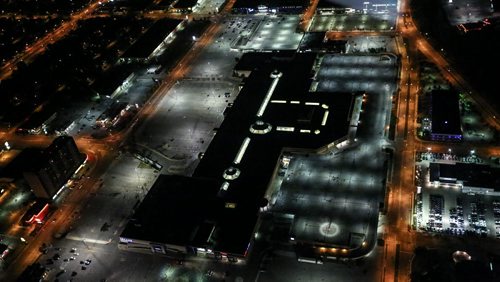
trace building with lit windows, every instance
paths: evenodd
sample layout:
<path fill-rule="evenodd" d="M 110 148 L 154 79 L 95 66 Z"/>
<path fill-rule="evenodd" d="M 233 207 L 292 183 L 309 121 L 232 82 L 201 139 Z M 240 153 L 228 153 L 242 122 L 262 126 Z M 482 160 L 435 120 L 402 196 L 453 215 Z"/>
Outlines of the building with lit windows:
<path fill-rule="evenodd" d="M 38 159 L 32 161 L 30 165 L 23 170 L 24 177 L 37 197 L 52 199 L 62 190 L 69 179 L 82 164 L 85 160 L 85 155 L 80 153 L 72 137 L 66 136 L 60 136 L 53 141 L 50 146 L 42 151 Z"/>
<path fill-rule="evenodd" d="M 50 146 L 44 149 L 36 148 L 29 148 L 25 149 L 0 172 L 0 180 L 4 181 L 13 182 L 24 179 L 37 197 L 48 199 L 52 199 L 60 192 L 71 177 L 84 162 L 86 157 L 85 154 L 80 153 L 72 137 L 66 136 L 61 136 L 54 139 Z"/>

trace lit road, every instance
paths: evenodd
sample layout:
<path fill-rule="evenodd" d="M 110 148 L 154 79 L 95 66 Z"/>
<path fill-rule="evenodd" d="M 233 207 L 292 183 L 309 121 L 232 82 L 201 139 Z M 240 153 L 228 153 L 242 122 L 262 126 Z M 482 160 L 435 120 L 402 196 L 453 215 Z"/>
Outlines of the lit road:
<path fill-rule="evenodd" d="M 219 16 L 229 13 L 234 0 L 225 5 L 223 10 L 208 27 L 189 52 L 180 60 L 176 66 L 165 79 L 159 88 L 137 115 L 132 124 L 126 130 L 114 134 L 104 139 L 98 140 L 85 136 L 74 139 L 80 151 L 86 153 L 88 157 L 88 178 L 82 178 L 78 184 L 82 189 L 67 190 L 62 202 L 58 204 L 58 208 L 42 227 L 34 238 L 28 234 L 33 230 L 20 228 L 16 223 L 12 225 L 10 230 L 6 232 L 9 236 L 22 237 L 26 238 L 28 244 L 20 246 L 13 254 L 8 268 L 0 274 L 0 280 L 19 276 L 25 268 L 37 260 L 41 254 L 38 250 L 43 243 L 50 243 L 55 234 L 67 231 L 71 228 L 72 221 L 78 213 L 85 205 L 92 193 L 100 187 L 100 178 L 117 155 L 117 149 L 128 137 L 136 126 L 144 121 L 155 112 L 159 102 L 172 86 L 188 72 L 191 64 L 206 46 L 212 43 L 215 37 L 220 30 L 221 26 L 218 21 Z M 47 147 L 52 141 L 53 137 L 41 135 L 16 135 L 13 129 L 8 132 L 1 132 L 0 137 L 4 140 L 8 140 L 13 149 L 21 149 L 31 147 Z M 74 27 L 71 22 L 61 27 L 57 33 L 62 37 Z M 94 4 L 76 17 L 83 17 L 98 7 Z M 44 46 L 39 40 L 34 46 L 31 50 L 38 50 Z M 27 52 L 23 58 L 30 58 L 37 53 Z M 52 40 L 52 35 L 48 35 L 42 40 Z M 19 212 L 16 216 L 20 218 L 23 214 Z M 8 75 L 4 71 L 2 75 Z"/>
<path fill-rule="evenodd" d="M 88 155 L 88 171 L 85 175 L 89 178 L 84 178 L 78 183 L 82 188 L 67 191 L 62 203 L 57 203 L 58 208 L 55 212 L 40 229 L 34 237 L 28 235 L 33 231 L 34 227 L 26 228 L 22 228 L 17 224 L 23 213 L 16 214 L 17 220 L 5 234 L 10 236 L 27 238 L 27 245 L 19 245 L 18 249 L 12 255 L 14 256 L 10 262 L 9 267 L 6 271 L 0 274 L 0 278 L 17 277 L 29 265 L 36 261 L 40 254 L 39 249 L 42 244 L 51 242 L 55 234 L 65 231 L 71 226 L 71 222 L 76 211 L 80 211 L 86 203 L 90 194 L 99 188 L 99 177 L 106 169 L 116 155 L 115 149 L 110 149 L 109 145 L 101 141 L 90 142 L 89 140 L 80 139 L 75 141 L 80 150 Z M 14 148 L 19 149 L 29 147 L 47 147 L 53 139 L 46 136 L 20 136 L 12 135 L 11 141 Z"/>
<path fill-rule="evenodd" d="M 109 0 L 101 0 L 99 1 L 94 1 L 80 11 L 70 16 L 69 20 L 65 21 L 57 28 L 51 32 L 48 33 L 43 37 L 26 47 L 27 48 L 13 58 L 3 64 L 0 69 L 0 80 L 3 80 L 9 77 L 16 68 L 16 65 L 21 62 L 29 63 L 39 54 L 43 53 L 45 50 L 47 45 L 54 43 L 62 38 L 77 27 L 78 21 L 85 19 L 95 11 L 102 4 L 106 3 Z"/>
<path fill-rule="evenodd" d="M 75 189 L 62 192 L 66 194 L 62 203 L 56 203 L 57 207 L 56 211 L 38 231 L 34 237 L 29 234 L 35 229 L 34 227 L 24 228 L 20 227 L 18 223 L 26 209 L 21 210 L 11 215 L 13 223 L 4 235 L 18 238 L 22 237 L 27 240 L 27 245 L 19 244 L 17 250 L 11 254 L 13 256 L 6 271 L 0 273 L 0 279 L 19 276 L 24 269 L 35 261 L 40 254 L 39 248 L 42 244 L 51 242 L 55 234 L 65 230 L 71 225 L 71 220 L 75 212 L 81 209 L 87 201 L 91 193 L 98 189 L 99 178 L 109 165 L 117 153 L 115 149 L 118 144 L 116 140 L 93 140 L 82 138 L 75 140 L 79 149 L 88 156 L 88 171 L 85 175 L 89 178 L 82 178 L 78 184 L 81 185 L 81 189 Z M 18 135 L 11 133 L 2 133 L 2 138 L 9 141 L 13 149 L 22 149 L 30 147 L 47 147 L 52 142 L 53 137 L 41 135 Z"/>
<path fill-rule="evenodd" d="M 387 251 L 384 259 L 382 281 L 410 281 L 411 261 L 416 244 L 415 234 L 411 229 L 412 217 L 413 194 L 415 190 L 414 179 L 415 153 L 430 148 L 434 152 L 448 152 L 448 148 L 455 152 L 467 152 L 472 149 L 476 150 L 477 154 L 486 156 L 500 154 L 500 148 L 485 144 L 476 145 L 464 144 L 451 144 L 423 141 L 416 138 L 417 97 L 419 91 L 418 64 L 414 63 L 418 52 L 420 52 L 440 69 L 446 79 L 450 81 L 455 87 L 470 94 L 483 113 L 486 120 L 496 128 L 500 128 L 494 109 L 475 93 L 467 82 L 451 68 L 442 53 L 433 48 L 427 40 L 417 29 L 411 17 L 409 1 L 401 1 L 400 15 L 397 22 L 397 31 L 402 35 L 397 37 L 398 48 L 401 55 L 400 88 L 398 95 L 397 116 L 395 137 L 394 168 L 392 181 L 389 186 L 387 222 L 385 242 Z"/>
<path fill-rule="evenodd" d="M 56 14 L 42 15 L 22 15 L 14 13 L 10 12 L 12 13 L 2 13 L 0 16 L 1 19 L 17 19 L 15 20 L 23 19 L 27 20 L 38 19 L 36 20 L 41 19 L 45 20 L 50 19 L 54 19 L 58 18 L 58 15 Z"/>
<path fill-rule="evenodd" d="M 319 0 L 310 0 L 310 4 L 309 5 L 304 12 L 301 19 L 300 26 L 303 31 L 306 32 L 308 31 L 311 21 L 315 13 Z"/>
<path fill-rule="evenodd" d="M 471 150 L 469 144 L 447 144 L 421 141 L 416 138 L 417 97 L 419 90 L 418 66 L 414 59 L 419 51 L 440 68 L 445 76 L 458 88 L 470 92 L 479 107 L 483 110 L 489 123 L 500 129 L 499 122 L 493 109 L 471 89 L 462 77 L 451 69 L 443 54 L 432 47 L 427 40 L 416 28 L 410 16 L 398 18 L 397 25 L 397 43 L 401 57 L 400 81 L 397 96 L 396 122 L 392 179 L 388 180 L 388 209 L 386 217 L 385 242 L 385 255 L 381 270 L 381 281 L 409 281 L 410 263 L 416 243 L 414 233 L 411 229 L 411 215 L 414 179 L 415 152 L 429 147 L 435 152 L 446 152 L 449 148 L 455 152 Z M 31 230 L 19 228 L 15 223 L 7 234 L 13 236 L 24 236 L 28 241 L 26 246 L 14 253 L 14 258 L 6 272 L 0 275 L 0 279 L 7 277 L 17 277 L 27 266 L 36 261 L 40 254 L 38 248 L 45 242 L 51 242 L 54 234 L 66 230 L 71 226 L 75 213 L 81 209 L 89 199 L 90 193 L 98 189 L 101 175 L 106 169 L 117 154 L 117 149 L 133 132 L 138 126 L 154 114 L 159 103 L 173 86 L 189 72 L 191 64 L 200 54 L 205 47 L 212 43 L 221 29 L 220 18 L 229 13 L 235 1 L 230 0 L 219 15 L 212 17 L 212 22 L 194 44 L 192 49 L 183 57 L 164 80 L 159 88 L 139 112 L 131 125 L 126 130 L 112 135 L 105 139 L 97 140 L 87 137 L 76 138 L 78 148 L 89 155 L 89 178 L 81 181 L 82 188 L 69 191 L 63 202 L 35 237 L 27 236 Z M 73 16 L 52 32 L 47 34 L 24 50 L 22 54 L 4 64 L 0 70 L 0 79 L 4 79 L 10 75 L 19 61 L 28 62 L 44 51 L 46 46 L 57 41 L 75 29 L 78 20 L 96 16 L 108 16 L 92 14 L 100 6 L 97 0 Z M 13 134 L 13 130 L 9 133 L 0 133 L 1 140 L 7 140 L 15 150 L 30 147 L 47 147 L 54 138 L 41 135 L 31 135 L 21 136 Z M 301 26 L 306 30 L 315 11 L 318 0 L 312 0 L 302 19 Z M 500 148 L 482 144 L 473 146 L 479 154 L 500 156 Z M 387 32 L 351 32 L 328 33 L 329 38 L 342 37 L 349 35 L 387 35 Z M 184 19 L 186 15 L 163 13 L 156 11 L 142 16 L 154 19 L 166 17 Z M 411 15 L 408 0 L 402 0 L 400 12 Z M 21 217 L 21 213 L 13 216 Z"/>
<path fill-rule="evenodd" d="M 139 128 L 140 124 L 147 121 L 149 117 L 152 117 L 157 109 L 157 106 L 166 94 L 170 88 L 174 86 L 176 82 L 183 78 L 189 72 L 191 63 L 199 56 L 203 49 L 214 41 L 215 36 L 219 33 L 221 26 L 218 19 L 223 15 L 230 13 L 233 3 L 234 5 L 235 0 L 230 0 L 220 13 L 214 18 L 214 22 L 210 24 L 191 49 L 177 64 L 172 70 L 149 100 L 139 112 L 131 126 L 124 132 L 120 133 L 121 135 L 128 136 L 135 128 Z"/>

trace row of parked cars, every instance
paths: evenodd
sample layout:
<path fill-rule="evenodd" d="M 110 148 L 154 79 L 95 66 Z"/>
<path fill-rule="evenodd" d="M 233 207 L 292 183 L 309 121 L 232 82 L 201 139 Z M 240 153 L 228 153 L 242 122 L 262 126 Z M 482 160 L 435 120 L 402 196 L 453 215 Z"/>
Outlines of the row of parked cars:
<path fill-rule="evenodd" d="M 429 210 L 430 208 L 429 215 L 429 219 L 427 223 L 427 228 L 431 230 L 432 231 L 442 231 L 443 225 L 442 219 L 443 215 L 444 203 L 444 197 L 441 195 L 430 195 L 430 203 Z"/>
<path fill-rule="evenodd" d="M 493 200 L 493 212 L 495 220 L 495 231 L 496 238 L 499 238 L 500 240 L 500 202 L 499 200 L 495 200 L 494 202 Z"/>

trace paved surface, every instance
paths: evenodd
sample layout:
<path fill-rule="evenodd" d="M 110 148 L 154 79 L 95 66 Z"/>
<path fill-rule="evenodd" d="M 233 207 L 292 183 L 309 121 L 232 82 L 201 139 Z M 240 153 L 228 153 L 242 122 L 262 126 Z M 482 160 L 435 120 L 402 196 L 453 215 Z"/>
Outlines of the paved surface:
<path fill-rule="evenodd" d="M 253 50 L 257 51 L 262 50 L 285 50 L 289 49 L 293 50 L 297 49 L 303 36 L 302 32 L 296 32 L 300 20 L 300 16 L 264 16 L 256 29 L 248 35 L 236 42 L 234 46 L 236 48 L 247 50 Z"/>
<path fill-rule="evenodd" d="M 316 15 L 313 20 L 309 29 L 310 32 L 333 31 L 383 31 L 391 31 L 395 29 L 396 13 L 387 13 L 383 14 L 353 14 L 331 15 Z"/>
<path fill-rule="evenodd" d="M 335 156 L 297 156 L 293 158 L 286 173 L 274 206 L 273 211 L 293 214 L 297 215 L 291 232 L 299 240 L 322 242 L 338 245 L 349 245 L 350 233 L 366 234 L 372 223 L 378 216 L 378 205 L 383 189 L 380 184 L 384 174 L 380 166 L 383 162 L 383 154 L 374 157 L 367 147 L 343 151 Z"/>
<path fill-rule="evenodd" d="M 352 136 L 351 144 L 341 150 L 322 155 L 293 155 L 289 166 L 274 197 L 272 210 L 276 212 L 295 215 L 291 233 L 298 240 L 313 242 L 325 242 L 331 244 L 344 246 L 354 244 L 350 241 L 353 233 L 363 234 L 363 240 L 373 241 L 377 227 L 379 203 L 383 202 L 385 170 L 383 169 L 386 158 L 383 148 L 387 144 L 385 127 L 389 124 L 388 114 L 391 109 L 391 97 L 395 89 L 396 66 L 395 59 L 381 60 L 379 56 L 347 56 L 325 55 L 322 59 L 316 79 L 320 82 L 316 90 L 332 93 L 366 91 L 367 95 L 363 109 L 364 113 L 356 137 Z"/>
<path fill-rule="evenodd" d="M 350 92 L 365 91 L 369 93 L 385 93 L 389 88 L 393 88 L 397 75 L 396 61 L 391 57 L 386 60 L 381 56 L 353 56 L 331 55 L 325 55 L 322 60 L 320 68 L 315 80 L 318 81 L 317 91 L 334 92 Z"/>
<path fill-rule="evenodd" d="M 136 140 L 151 158 L 161 163 L 164 167 L 162 173 L 176 172 L 190 174 L 198 160 L 198 154 L 205 151 L 214 135 L 214 130 L 222 123 L 224 110 L 234 99 L 236 85 L 230 82 L 218 82 L 191 80 L 183 80 L 174 86 L 160 103 L 157 112 L 136 134 Z M 231 97 L 226 98 L 225 93 L 232 93 Z"/>
<path fill-rule="evenodd" d="M 152 168 L 127 154 L 119 157 L 106 173 L 102 176 L 100 184 L 101 188 L 92 197 L 81 212 L 74 214 L 78 217 L 73 224 L 75 227 L 65 238 L 77 241 L 96 242 L 102 244 L 117 244 L 117 237 L 123 229 L 134 206 L 137 202 L 142 200 L 158 175 Z"/>
<path fill-rule="evenodd" d="M 199 160 L 199 154 L 204 152 L 215 134 L 215 130 L 222 122 L 224 117 L 223 113 L 227 106 L 234 101 L 237 94 L 240 81 L 232 77 L 232 71 L 239 53 L 235 51 L 228 51 L 232 39 L 226 34 L 227 30 L 216 34 L 216 41 L 205 48 L 196 59 L 195 63 L 190 66 L 187 74 L 172 87 L 158 104 L 156 111 L 139 129 L 135 135 L 135 140 L 139 145 L 139 149 L 156 161 L 163 165 L 162 173 L 171 173 L 187 175 L 191 174 Z M 226 25 L 237 25 L 239 17 L 230 21 L 226 20 Z"/>
<path fill-rule="evenodd" d="M 461 189 L 453 185 L 435 185 L 429 182 L 429 178 L 428 169 L 431 158 L 427 152 L 422 154 L 424 159 L 416 164 L 416 168 L 420 171 L 417 175 L 419 175 L 421 180 L 422 185 L 415 204 L 417 211 L 417 227 L 422 231 L 425 229 L 431 232 L 442 233 L 453 235 L 464 235 L 465 231 L 479 235 L 482 233 L 487 236 L 494 238 L 500 237 L 500 196 L 477 195 L 470 195 L 466 193 L 462 193 Z M 437 199 L 441 204 L 441 215 L 438 220 L 435 215 L 431 213 L 431 208 L 436 207 L 431 198 Z M 467 157 L 457 157 L 463 162 L 474 162 L 479 159 L 469 156 Z M 448 158 L 434 161 L 449 164 L 453 164 L 457 161 Z M 497 219 L 499 223 L 496 224 Z"/>
<path fill-rule="evenodd" d="M 451 4 L 449 1 L 441 1 L 444 9 L 448 17 L 449 22 L 453 25 L 481 21 L 485 18 L 491 17 L 493 13 L 493 9 L 491 7 L 491 1 L 487 0 L 453 0 Z"/>
<path fill-rule="evenodd" d="M 352 262 L 348 264 L 340 262 L 336 263 L 329 263 L 321 265 L 297 262 L 296 258 L 292 256 L 279 255 L 266 263 L 266 272 L 259 273 L 257 281 L 264 282 L 308 281 L 379 281 L 380 276 L 378 271 L 381 257 L 384 250 L 382 247 L 377 247 L 368 257 L 357 263 Z"/>
<path fill-rule="evenodd" d="M 348 48 L 345 53 L 357 53 L 359 52 L 364 53 L 375 52 L 373 51 L 380 52 L 397 53 L 396 43 L 394 38 L 390 36 L 350 36 L 346 39 L 348 42 Z"/>

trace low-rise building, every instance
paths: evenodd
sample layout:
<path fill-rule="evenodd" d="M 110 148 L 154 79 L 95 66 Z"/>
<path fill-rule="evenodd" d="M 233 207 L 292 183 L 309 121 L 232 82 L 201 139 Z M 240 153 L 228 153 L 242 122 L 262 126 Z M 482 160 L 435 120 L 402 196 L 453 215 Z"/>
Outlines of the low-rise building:
<path fill-rule="evenodd" d="M 438 141 L 451 141 L 458 142 L 463 140 L 460 117 L 459 98 L 458 92 L 450 90 L 434 90 L 431 94 L 431 139 Z"/>
<path fill-rule="evenodd" d="M 268 210 L 271 204 L 267 192 L 283 161 L 281 157 L 284 151 L 316 154 L 337 148 L 341 144 L 349 143 L 349 131 L 358 126 L 358 109 L 366 96 L 361 93 L 341 93 L 309 92 L 311 69 L 316 59 L 316 54 L 310 53 L 280 52 L 280 54 L 261 54 L 265 59 L 258 69 L 250 64 L 244 66 L 250 71 L 244 86 L 220 127 L 192 177 L 170 176 L 160 176 L 136 211 L 120 236 L 120 249 L 174 256 L 201 255 L 229 261 L 245 260 L 252 247 L 259 223 L 259 211 Z M 357 244 L 358 238 L 367 238 L 366 234 L 351 234 L 350 244 Z M 248 58 L 241 58 L 242 63 L 249 62 Z"/>
<path fill-rule="evenodd" d="M 431 163 L 429 169 L 430 176 L 429 179 L 432 185 L 444 185 L 457 186 L 464 193 L 469 193 L 496 196 L 500 196 L 500 169 L 492 167 L 488 165 L 481 164 L 461 163 L 450 164 L 448 163 Z"/>

